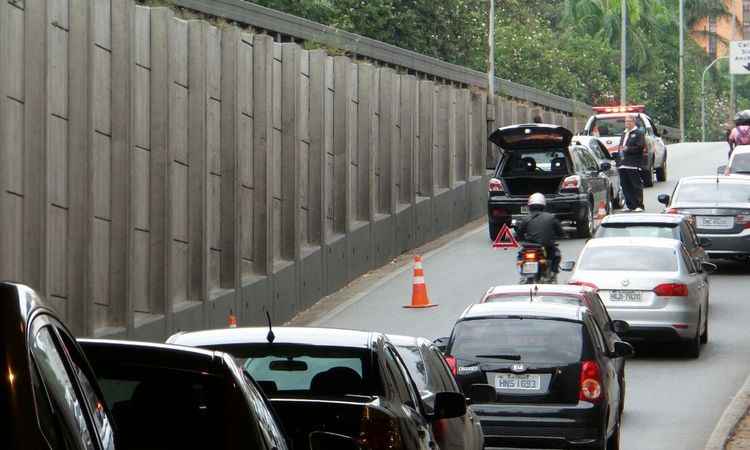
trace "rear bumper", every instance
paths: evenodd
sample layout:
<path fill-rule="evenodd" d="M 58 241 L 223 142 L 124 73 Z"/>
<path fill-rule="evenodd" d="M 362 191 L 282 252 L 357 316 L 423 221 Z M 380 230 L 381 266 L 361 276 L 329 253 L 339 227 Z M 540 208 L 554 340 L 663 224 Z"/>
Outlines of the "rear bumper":
<path fill-rule="evenodd" d="M 510 225 L 512 220 L 517 220 L 522 219 L 527 216 L 521 213 L 521 208 L 527 206 L 527 197 L 513 197 L 503 196 L 501 197 L 490 197 L 488 201 L 488 219 L 490 223 L 499 225 L 505 223 Z M 560 220 L 578 220 L 581 216 L 588 205 L 588 198 L 586 194 L 566 194 L 553 197 L 548 195 L 545 211 L 553 214 Z"/>
<path fill-rule="evenodd" d="M 577 445 L 590 445 L 601 440 L 605 423 L 604 409 L 599 405 L 588 402 L 579 402 L 574 405 L 561 405 L 557 404 L 545 405 L 504 404 L 500 405 L 473 405 L 472 407 L 480 419 L 485 438 L 485 447 L 520 446 L 542 448 L 573 448 Z"/>
<path fill-rule="evenodd" d="M 622 320 L 628 323 L 630 328 L 628 332 L 620 335 L 623 340 L 634 342 L 677 342 L 681 340 L 693 338 L 696 334 L 699 315 L 698 305 L 673 305 L 681 300 L 674 300 L 672 305 L 664 308 L 651 310 L 647 309 L 636 310 L 618 309 L 607 306 L 608 312 L 613 320 Z"/>
<path fill-rule="evenodd" d="M 698 237 L 705 237 L 711 239 L 711 246 L 706 249 L 706 253 L 713 258 L 720 258 L 725 257 L 750 255 L 750 229 L 746 229 L 737 234 L 714 234 L 698 233 Z"/>

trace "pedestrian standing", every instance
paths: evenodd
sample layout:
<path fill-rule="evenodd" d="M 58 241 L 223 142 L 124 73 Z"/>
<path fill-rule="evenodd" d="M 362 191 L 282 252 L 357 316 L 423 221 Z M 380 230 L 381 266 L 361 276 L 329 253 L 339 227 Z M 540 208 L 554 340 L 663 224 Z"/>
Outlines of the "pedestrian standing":
<path fill-rule="evenodd" d="M 636 126 L 635 118 L 632 116 L 625 117 L 625 132 L 621 138 L 619 147 L 621 155 L 620 163 L 618 167 L 622 189 L 625 198 L 626 208 L 632 211 L 643 211 L 644 206 L 643 201 L 643 182 L 641 174 L 643 163 L 643 156 L 646 143 L 643 131 Z"/>

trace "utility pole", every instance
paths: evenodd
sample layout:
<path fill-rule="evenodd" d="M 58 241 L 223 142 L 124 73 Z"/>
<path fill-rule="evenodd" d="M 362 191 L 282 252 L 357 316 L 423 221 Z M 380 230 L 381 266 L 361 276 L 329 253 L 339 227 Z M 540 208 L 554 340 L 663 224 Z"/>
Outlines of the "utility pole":
<path fill-rule="evenodd" d="M 626 66 L 627 62 L 627 0 L 621 0 L 621 16 L 622 20 L 621 27 L 621 45 L 620 90 L 620 105 L 626 105 L 627 101 L 627 70 Z"/>
<path fill-rule="evenodd" d="M 685 137 L 684 103 L 684 30 L 685 26 L 684 9 L 684 0 L 679 0 L 679 78 L 679 117 L 680 137 L 680 141 L 684 143 Z"/>
<path fill-rule="evenodd" d="M 730 91 L 729 114 L 728 123 L 731 123 L 733 120 L 736 107 L 735 75 L 731 73 L 730 69 Z M 730 42 L 735 40 L 736 26 L 736 15 L 735 0 L 732 0 L 731 4 L 732 12 L 732 16 Z"/>
<path fill-rule="evenodd" d="M 488 79 L 488 99 L 489 105 L 494 105 L 495 89 L 495 0 L 489 0 L 488 37 L 488 71 L 487 75 Z"/>

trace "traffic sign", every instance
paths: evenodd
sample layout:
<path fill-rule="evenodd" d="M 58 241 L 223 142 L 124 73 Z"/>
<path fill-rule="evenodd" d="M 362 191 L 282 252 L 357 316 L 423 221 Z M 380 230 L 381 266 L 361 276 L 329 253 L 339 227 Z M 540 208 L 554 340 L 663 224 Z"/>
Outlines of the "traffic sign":
<path fill-rule="evenodd" d="M 743 75 L 750 74 L 750 40 L 745 40 L 741 41 L 730 41 L 730 48 L 729 57 L 730 63 L 730 73 L 736 75 Z"/>
<path fill-rule="evenodd" d="M 493 248 L 503 248 L 501 249 L 518 248 L 519 245 L 510 229 L 507 224 L 503 224 L 501 229 L 492 245 Z"/>

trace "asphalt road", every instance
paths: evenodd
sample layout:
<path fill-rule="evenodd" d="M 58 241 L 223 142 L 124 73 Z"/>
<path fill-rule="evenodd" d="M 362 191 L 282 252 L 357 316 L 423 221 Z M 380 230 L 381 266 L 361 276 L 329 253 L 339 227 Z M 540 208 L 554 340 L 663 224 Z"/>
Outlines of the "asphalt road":
<path fill-rule="evenodd" d="M 637 348 L 639 356 L 627 363 L 627 395 L 623 425 L 622 448 L 629 450 L 695 450 L 702 449 L 721 414 L 750 371 L 750 298 L 747 290 L 750 285 L 750 268 L 739 264 L 723 263 L 711 278 L 710 338 L 698 360 L 688 360 L 668 348 Z M 408 310 L 401 307 L 410 300 L 411 284 L 411 270 L 407 269 L 386 276 L 367 292 L 358 293 L 361 298 L 354 303 L 318 321 L 317 325 L 374 330 L 433 338 L 448 335 L 456 318 L 467 305 L 477 301 L 489 286 L 503 284 L 515 284 L 518 279 L 514 265 L 515 251 L 491 250 L 485 225 L 454 240 L 445 246 L 425 255 L 424 268 L 430 299 L 439 307 L 422 310 Z M 657 193 L 671 193 L 679 177 L 715 173 L 715 167 L 725 160 L 726 144 L 678 144 L 669 147 L 669 180 L 645 191 L 647 211 L 661 210 L 656 200 Z M 584 244 L 583 239 L 561 241 L 563 259 L 574 259 Z M 566 282 L 567 274 L 560 281 Z"/>

